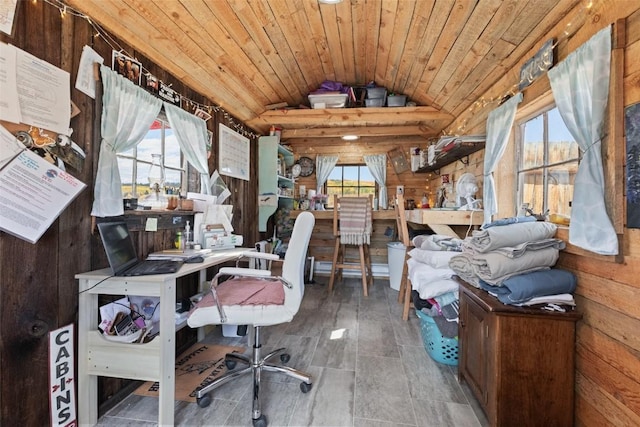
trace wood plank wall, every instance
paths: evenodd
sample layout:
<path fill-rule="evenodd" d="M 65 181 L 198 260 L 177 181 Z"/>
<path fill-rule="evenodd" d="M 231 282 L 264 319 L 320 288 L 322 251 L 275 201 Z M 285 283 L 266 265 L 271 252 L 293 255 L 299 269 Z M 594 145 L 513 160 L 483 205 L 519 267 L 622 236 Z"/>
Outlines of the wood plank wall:
<path fill-rule="evenodd" d="M 104 57 L 106 66 L 111 64 L 111 48 L 102 37 L 94 37 L 95 32 L 86 20 L 67 14 L 63 19 L 58 9 L 44 2 L 19 1 L 15 23 L 15 32 L 12 37 L 0 32 L 0 41 L 12 44 L 70 73 L 71 98 L 81 111 L 80 115 L 72 119 L 73 139 L 87 154 L 85 166 L 81 172 L 68 170 L 88 187 L 69 206 L 35 245 L 0 232 L 0 425 L 42 426 L 49 418 L 48 385 L 48 332 L 76 321 L 78 300 L 75 274 L 107 266 L 106 258 L 97 234 L 91 230 L 91 212 L 94 178 L 97 165 L 100 140 L 100 104 L 73 88 L 83 46 L 87 44 Z M 224 178 L 231 192 L 230 198 L 235 208 L 233 223 L 236 230 L 241 230 L 248 242 L 260 240 L 255 222 L 257 193 L 255 164 L 257 150 L 251 149 L 251 181 Z M 139 59 L 148 70 L 185 97 L 204 105 L 213 104 L 163 70 L 160 65 L 150 63 L 142 52 L 136 52 L 121 42 L 121 47 Z M 156 244 L 172 241 L 175 230 L 164 229 L 151 238 L 143 232 L 134 237 L 141 256 L 159 249 Z M 232 127 L 239 122 L 221 110 L 207 124 L 215 134 L 209 166 L 212 172 L 216 165 L 218 122 Z M 125 380 L 107 379 L 100 381 L 99 397 L 103 404 L 123 387 Z M 199 191 L 198 177 L 190 172 L 190 191 Z"/>
<path fill-rule="evenodd" d="M 627 228 L 625 222 L 620 236 L 622 257 L 608 259 L 575 249 L 563 251 L 557 266 L 573 271 L 578 278 L 576 302 L 584 317 L 578 324 L 576 342 L 576 384 L 575 425 L 580 426 L 640 426 L 640 340 L 637 332 L 640 326 L 640 230 Z M 601 29 L 621 19 L 626 28 L 626 40 L 624 44 L 623 107 L 640 102 L 640 6 L 637 2 L 602 0 L 594 3 L 594 9 L 587 10 L 582 2 L 557 26 L 539 44 L 552 37 L 563 39 L 557 49 L 557 57 L 560 61 Z M 345 163 L 359 163 L 363 153 L 384 153 L 399 146 L 407 153 L 414 144 L 395 139 L 393 143 L 359 147 L 358 142 L 336 147 L 323 144 L 315 144 L 313 148 L 292 144 L 295 155 L 339 154 Z M 499 204 L 498 217 L 511 216 L 516 213 L 514 168 L 515 152 L 512 139 L 495 173 Z M 426 189 L 430 195 L 430 203 L 434 202 L 435 192 L 440 184 L 440 176 L 436 174 L 424 175 L 406 172 L 397 177 L 388 163 L 387 171 L 388 187 L 391 194 L 396 185 L 403 184 L 408 197 L 418 198 Z M 497 104 L 463 113 L 450 128 L 455 129 L 462 126 L 467 134 L 484 133 L 487 115 Z M 483 151 L 471 155 L 469 167 L 456 162 L 442 168 L 439 175 L 448 174 L 455 181 L 460 174 L 468 171 L 477 176 L 482 187 L 483 155 Z M 519 75 L 519 68 L 505 70 L 504 77 L 478 97 L 486 99 L 494 99 L 508 92 Z M 525 98 L 520 108 L 535 105 L 550 89 L 549 79 L 545 75 L 524 91 Z M 569 38 L 562 35 L 569 23 L 579 23 L 579 29 Z M 611 141 L 613 151 L 621 149 L 624 154 L 624 139 Z M 606 187 L 618 192 L 624 191 L 619 182 L 607 182 Z M 315 176 L 308 179 L 301 179 L 299 183 L 315 189 Z M 526 53 L 519 65 L 534 54 L 536 50 Z M 610 127 L 604 146 L 614 134 Z M 625 120 L 618 116 L 610 120 Z M 615 205 L 614 210 L 625 209 Z M 616 176 L 612 171 L 607 177 Z M 621 204 L 626 205 L 626 196 Z M 605 147 L 607 153 L 613 152 Z"/>
<path fill-rule="evenodd" d="M 580 426 L 625 426 L 640 425 L 640 340 L 637 333 L 640 324 L 640 230 L 627 228 L 625 223 L 620 236 L 622 257 L 618 257 L 618 262 L 574 249 L 562 252 L 557 266 L 573 271 L 578 279 L 576 298 L 578 308 L 583 314 L 583 319 L 578 322 L 576 353 L 576 385 L 575 425 Z M 623 94 L 613 94 L 623 98 L 624 107 L 640 102 L 640 10 L 637 2 L 604 0 L 594 3 L 594 11 L 587 13 L 581 3 L 558 27 L 551 30 L 548 38 L 561 35 L 568 22 L 585 22 L 573 36 L 559 44 L 557 54 L 560 61 L 601 29 L 621 19 L 626 29 L 626 43 L 623 42 L 624 52 Z M 514 197 L 514 164 L 515 154 L 512 140 L 496 171 L 496 179 L 500 211 L 498 216 L 510 216 L 516 212 Z M 534 104 L 551 89 L 546 75 L 524 91 L 524 100 L 519 109 Z M 491 88 L 484 96 L 489 99 L 507 91 L 519 70 L 506 70 L 504 81 Z M 483 131 L 489 108 L 471 117 L 460 116 L 459 121 L 467 120 L 471 133 Z M 610 123 L 603 151 L 611 152 L 605 144 L 616 144 L 615 149 L 624 151 L 624 138 L 614 141 L 612 128 L 619 123 Z M 606 188 L 618 187 L 623 192 L 623 184 L 608 182 Z M 624 210 L 625 197 L 621 205 L 613 208 Z M 617 116 L 611 121 L 623 121 L 623 117 Z M 529 52 L 524 59 L 535 53 Z"/>

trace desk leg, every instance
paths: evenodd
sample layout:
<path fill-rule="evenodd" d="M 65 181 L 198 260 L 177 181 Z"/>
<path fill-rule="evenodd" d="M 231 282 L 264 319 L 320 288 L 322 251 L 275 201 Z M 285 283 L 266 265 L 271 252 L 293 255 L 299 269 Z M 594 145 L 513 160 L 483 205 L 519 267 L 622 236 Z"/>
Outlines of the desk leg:
<path fill-rule="evenodd" d="M 161 340 L 160 357 L 160 371 L 159 380 L 160 384 L 159 397 L 159 415 L 158 422 L 160 426 L 168 426 L 174 424 L 175 389 L 175 316 L 176 294 L 176 283 L 174 279 L 172 282 L 166 283 L 162 287 L 160 299 L 160 334 L 158 338 Z"/>
<path fill-rule="evenodd" d="M 98 323 L 98 296 L 87 292 L 83 292 L 79 296 L 78 339 L 78 387 L 79 405 L 78 421 L 80 425 L 88 425 L 92 426 L 96 424 L 98 416 L 97 376 L 88 374 L 91 356 L 88 344 L 88 335 L 91 330 L 96 330 Z M 79 289 L 84 290 L 88 289 L 90 285 L 87 281 L 81 279 Z"/>
<path fill-rule="evenodd" d="M 205 290 L 205 284 L 207 281 L 207 270 L 206 268 L 199 270 L 199 275 L 198 290 L 199 294 Z M 197 340 L 198 342 L 202 341 L 205 337 L 207 333 L 207 331 L 204 326 L 203 327 L 197 328 Z"/>

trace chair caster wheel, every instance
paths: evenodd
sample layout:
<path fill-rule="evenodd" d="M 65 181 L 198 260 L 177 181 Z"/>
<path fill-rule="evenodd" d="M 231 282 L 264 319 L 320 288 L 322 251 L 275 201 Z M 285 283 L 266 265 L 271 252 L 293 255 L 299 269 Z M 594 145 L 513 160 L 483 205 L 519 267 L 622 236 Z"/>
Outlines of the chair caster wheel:
<path fill-rule="evenodd" d="M 302 393 L 306 393 L 310 391 L 312 388 L 313 384 L 311 383 L 300 382 L 300 391 L 301 389 Z"/>
<path fill-rule="evenodd" d="M 285 363 L 289 362 L 290 358 L 290 355 L 286 353 L 284 353 L 280 355 L 280 358 L 281 362 Z"/>
<path fill-rule="evenodd" d="M 209 395 L 205 395 L 204 397 L 199 398 L 198 397 L 196 402 L 199 407 L 204 408 L 208 407 L 211 403 L 211 398 Z"/>
<path fill-rule="evenodd" d="M 237 362 L 232 360 L 225 360 L 225 365 L 229 371 L 235 369 Z"/>
<path fill-rule="evenodd" d="M 254 427 L 266 427 L 267 425 L 267 419 L 265 415 L 261 415 L 258 419 L 254 419 L 252 420 L 253 424 Z"/>

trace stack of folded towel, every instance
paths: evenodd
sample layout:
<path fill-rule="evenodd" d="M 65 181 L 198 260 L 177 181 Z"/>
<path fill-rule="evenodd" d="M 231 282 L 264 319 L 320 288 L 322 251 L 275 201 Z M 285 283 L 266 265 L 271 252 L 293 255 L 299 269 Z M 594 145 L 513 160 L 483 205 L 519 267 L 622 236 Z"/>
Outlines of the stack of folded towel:
<path fill-rule="evenodd" d="M 462 240 L 442 235 L 421 235 L 416 237 L 411 241 L 415 247 L 409 253 L 410 258 L 407 262 L 408 268 L 408 276 L 411 282 L 414 306 L 426 314 L 433 317 L 440 332 L 444 337 L 451 338 L 458 336 L 458 283 L 451 278 L 455 273 L 448 265 L 451 258 L 460 253 Z"/>
<path fill-rule="evenodd" d="M 474 231 L 471 237 L 463 241 L 461 253 L 451 258 L 449 266 L 455 273 L 467 282 L 475 286 L 486 290 L 497 297 L 503 303 L 513 305 L 542 304 L 574 305 L 573 296 L 576 284 L 575 276 L 570 272 L 552 267 L 556 264 L 560 250 L 564 249 L 565 243 L 561 240 L 553 238 L 558 227 L 554 224 L 545 222 L 513 221 L 507 219 L 484 226 L 482 230 Z"/>

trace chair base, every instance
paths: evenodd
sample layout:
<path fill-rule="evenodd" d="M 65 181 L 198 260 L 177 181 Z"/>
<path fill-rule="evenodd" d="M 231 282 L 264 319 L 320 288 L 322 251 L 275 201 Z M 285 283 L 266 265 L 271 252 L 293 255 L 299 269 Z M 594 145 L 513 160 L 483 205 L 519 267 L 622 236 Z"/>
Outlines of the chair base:
<path fill-rule="evenodd" d="M 267 425 L 267 418 L 261 413 L 260 390 L 260 384 L 262 371 L 281 373 L 301 381 L 300 388 L 303 393 L 310 391 L 312 387 L 312 377 L 308 374 L 287 366 L 270 364 L 266 362 L 271 358 L 283 352 L 286 348 L 279 348 L 261 357 L 260 326 L 254 326 L 253 350 L 251 356 L 234 353 L 228 353 L 225 357 L 225 364 L 229 371 L 201 389 L 196 392 L 197 404 L 201 407 L 207 407 L 211 402 L 210 392 L 223 385 L 246 374 L 252 374 L 253 378 L 253 393 L 252 418 L 254 426 L 259 427 L 263 427 Z M 284 363 L 288 362 L 289 358 L 288 354 L 285 353 L 280 355 L 280 359 Z M 248 365 L 242 369 L 234 370 L 237 361 L 238 362 Z"/>

